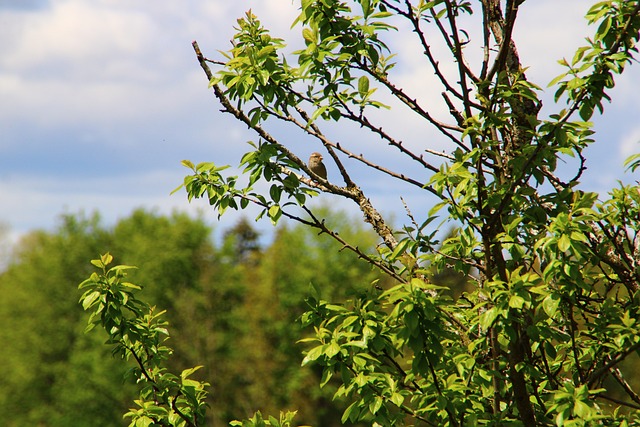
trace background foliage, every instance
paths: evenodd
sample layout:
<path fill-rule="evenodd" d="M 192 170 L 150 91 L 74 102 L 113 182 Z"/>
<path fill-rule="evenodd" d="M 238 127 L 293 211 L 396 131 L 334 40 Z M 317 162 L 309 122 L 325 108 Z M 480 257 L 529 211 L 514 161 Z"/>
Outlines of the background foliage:
<path fill-rule="evenodd" d="M 132 407 L 137 388 L 124 375 L 132 366 L 113 357 L 104 332 L 95 330 L 85 335 L 86 316 L 78 302 L 77 286 L 95 270 L 87 261 L 109 249 L 116 257 L 115 262 L 140 266 L 129 273 L 130 280 L 143 286 L 142 298 L 166 311 L 171 337 L 167 344 L 175 350 L 168 367 L 180 371 L 199 364 L 204 367 L 192 376 L 210 382 L 208 425 L 225 425 L 234 418 L 247 417 L 257 410 L 275 413 L 282 408 L 299 409 L 300 420 L 315 425 L 337 425 L 345 403 L 332 402 L 330 392 L 317 388 L 319 372 L 311 368 L 300 369 L 302 347 L 295 344 L 302 330 L 298 318 L 305 309 L 304 298 L 312 283 L 323 288 L 328 295 L 340 301 L 377 277 L 370 267 L 353 256 L 339 256 L 336 243 L 299 227 L 278 227 L 271 242 L 265 244 L 248 221 L 242 220 L 224 233 L 224 239 L 216 245 L 204 220 L 177 214 L 167 217 L 140 209 L 111 227 L 102 226 L 98 215 L 64 215 L 54 232 L 32 232 L 20 242 L 8 267 L 0 276 L 0 339 L 3 343 L 0 371 L 0 411 L 4 426 L 109 426 L 129 424 L 121 417 Z M 364 247 L 373 245 L 374 237 L 342 213 L 327 213 Z"/>

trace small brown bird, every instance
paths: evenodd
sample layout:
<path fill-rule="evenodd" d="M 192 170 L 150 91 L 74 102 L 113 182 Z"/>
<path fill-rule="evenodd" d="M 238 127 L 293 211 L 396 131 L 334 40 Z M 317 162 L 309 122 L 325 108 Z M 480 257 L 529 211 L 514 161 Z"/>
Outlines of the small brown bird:
<path fill-rule="evenodd" d="M 310 170 L 323 179 L 327 179 L 327 171 L 325 166 L 322 161 L 323 158 L 321 154 L 317 152 L 313 152 L 310 157 L 308 165 Z"/>

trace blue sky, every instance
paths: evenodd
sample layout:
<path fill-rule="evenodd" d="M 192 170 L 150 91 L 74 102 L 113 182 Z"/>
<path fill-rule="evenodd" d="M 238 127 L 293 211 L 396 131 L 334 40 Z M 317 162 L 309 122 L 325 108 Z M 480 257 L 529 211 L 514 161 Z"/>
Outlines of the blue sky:
<path fill-rule="evenodd" d="M 298 11 L 292 0 L 185 0 L 181 1 L 145 0 L 0 0 L 0 223 L 10 230 L 4 240 L 14 241 L 29 230 L 54 227 L 60 214 L 99 211 L 107 224 L 126 216 L 137 206 L 169 213 L 173 208 L 193 212 L 207 206 L 201 203 L 188 204 L 184 193 L 168 195 L 181 182 L 186 170 L 179 163 L 183 159 L 236 165 L 240 157 L 248 148 L 244 141 L 257 139 L 229 116 L 219 112 L 219 106 L 207 88 L 207 82 L 194 57 L 190 42 L 196 39 L 207 56 L 215 57 L 217 49 L 228 50 L 236 19 L 250 8 L 275 35 L 287 39 L 300 36 L 300 28 L 289 29 Z M 562 57 L 570 57 L 590 32 L 582 18 L 591 2 L 584 0 L 531 0 L 523 4 L 515 37 L 523 63 L 529 66 L 528 78 L 543 87 L 562 70 L 555 62 Z M 605 191 L 623 177 L 622 160 L 640 149 L 640 67 L 636 63 L 618 80 L 612 103 L 605 106 L 605 115 L 596 119 L 596 145 L 588 150 L 589 161 L 584 183 L 588 190 Z M 394 79 L 422 99 L 429 100 L 433 89 L 431 72 L 402 32 L 390 34 L 390 45 L 398 50 L 402 66 L 397 67 Z M 404 213 L 399 197 L 402 187 L 355 167 L 355 176 L 380 210 L 400 216 Z M 406 167 L 384 147 L 373 146 L 352 129 L 333 128 L 327 131 L 339 140 L 352 142 L 354 151 L 371 151 L 371 158 L 402 170 Z M 417 147 L 424 138 L 434 138 L 431 148 L 440 148 L 436 136 L 399 109 L 381 114 L 400 124 L 395 128 L 400 138 Z M 277 126 L 273 132 L 291 140 L 291 148 L 303 158 L 319 148 Z M 407 196 L 413 209 L 425 210 L 424 195 L 415 192 Z M 543 113 L 555 110 L 547 93 Z M 443 113 L 442 105 L 433 105 L 436 114 Z M 228 225 L 238 217 L 233 216 L 226 220 Z M 208 214 L 213 225 L 217 216 Z M 639 179 L 628 174 L 624 180 Z"/>

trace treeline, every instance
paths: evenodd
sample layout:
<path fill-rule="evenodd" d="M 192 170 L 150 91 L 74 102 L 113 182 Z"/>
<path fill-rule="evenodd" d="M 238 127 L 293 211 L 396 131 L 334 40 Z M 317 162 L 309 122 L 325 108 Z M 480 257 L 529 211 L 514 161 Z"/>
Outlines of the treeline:
<path fill-rule="evenodd" d="M 95 332 L 84 334 L 87 318 L 80 305 L 77 285 L 95 270 L 88 261 L 107 251 L 114 255 L 116 263 L 139 266 L 129 279 L 144 286 L 141 297 L 165 311 L 170 322 L 173 370 L 203 365 L 196 377 L 211 383 L 209 425 L 223 426 L 233 419 L 245 418 L 257 410 L 275 414 L 284 409 L 298 410 L 298 423 L 321 426 L 337 425 L 348 402 L 332 401 L 332 385 L 319 389 L 319 373 L 310 368 L 300 369 L 303 347 L 295 342 L 305 335 L 296 319 L 306 310 L 305 299 L 313 285 L 321 290 L 324 299 L 340 301 L 370 290 L 372 281 L 381 278 L 369 265 L 339 247 L 333 240 L 298 226 L 279 226 L 270 242 L 261 247 L 259 236 L 249 221 L 242 220 L 224 233 L 221 242 L 213 242 L 211 229 L 204 220 L 179 213 L 167 217 L 140 209 L 111 227 L 103 226 L 98 215 L 64 215 L 54 232 L 36 231 L 24 237 L 15 249 L 7 269 L 0 275 L 0 412 L 3 426 L 106 426 L 127 425 L 121 416 L 134 405 L 135 385 L 125 375 L 130 366 L 111 356 L 109 345 L 103 345 L 106 335 Z M 342 214 L 325 212 L 327 219 L 348 239 L 364 249 L 373 249 L 376 237 Z"/>

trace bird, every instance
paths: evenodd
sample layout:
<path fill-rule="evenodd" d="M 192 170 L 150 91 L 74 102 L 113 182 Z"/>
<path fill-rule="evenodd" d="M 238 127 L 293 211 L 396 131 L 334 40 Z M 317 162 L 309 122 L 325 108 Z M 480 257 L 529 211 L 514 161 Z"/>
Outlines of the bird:
<path fill-rule="evenodd" d="M 322 161 L 323 158 L 321 154 L 317 152 L 313 152 L 310 157 L 308 164 L 310 170 L 317 175 L 322 178 L 326 180 L 327 178 L 327 171 L 325 166 Z"/>

